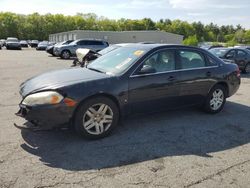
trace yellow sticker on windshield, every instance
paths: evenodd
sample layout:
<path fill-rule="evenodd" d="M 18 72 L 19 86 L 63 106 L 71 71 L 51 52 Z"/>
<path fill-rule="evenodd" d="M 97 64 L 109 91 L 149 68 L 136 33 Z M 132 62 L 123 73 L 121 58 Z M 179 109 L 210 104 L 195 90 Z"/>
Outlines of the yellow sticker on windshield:
<path fill-rule="evenodd" d="M 143 50 L 138 50 L 134 52 L 134 55 L 136 56 L 140 56 L 145 52 Z"/>

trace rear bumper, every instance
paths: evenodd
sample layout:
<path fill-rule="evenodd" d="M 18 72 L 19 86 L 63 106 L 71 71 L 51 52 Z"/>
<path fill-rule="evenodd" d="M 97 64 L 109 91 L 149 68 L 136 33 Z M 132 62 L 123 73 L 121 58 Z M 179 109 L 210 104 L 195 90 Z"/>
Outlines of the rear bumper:
<path fill-rule="evenodd" d="M 230 80 L 229 85 L 228 97 L 229 97 L 235 94 L 238 90 L 240 86 L 241 82 L 241 78 L 237 77 L 235 77 L 234 80 Z"/>
<path fill-rule="evenodd" d="M 73 108 L 68 107 L 64 104 L 50 105 L 45 105 L 30 107 L 32 106 L 27 106 L 20 104 L 19 106 L 20 108 L 16 115 L 21 117 L 41 127 L 46 127 L 46 128 L 50 127 L 51 128 L 60 126 L 58 125 L 63 125 L 69 122 L 72 116 L 73 112 Z"/>

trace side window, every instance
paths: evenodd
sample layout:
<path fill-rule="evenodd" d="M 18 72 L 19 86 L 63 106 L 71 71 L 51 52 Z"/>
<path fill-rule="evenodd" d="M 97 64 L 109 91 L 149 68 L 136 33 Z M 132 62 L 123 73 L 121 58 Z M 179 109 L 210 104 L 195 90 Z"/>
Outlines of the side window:
<path fill-rule="evenodd" d="M 246 56 L 247 55 L 244 51 L 240 50 L 238 50 L 237 57 L 242 58 Z"/>
<path fill-rule="evenodd" d="M 92 41 L 88 40 L 90 41 L 86 41 L 86 45 L 103 45 L 103 43 L 99 41 Z"/>
<path fill-rule="evenodd" d="M 158 52 L 157 52 L 144 61 L 143 66 L 144 67 L 149 66 L 156 70 L 154 71 L 156 72 L 164 72 L 168 71 L 175 70 L 175 54 L 174 50 L 163 50 Z"/>
<path fill-rule="evenodd" d="M 100 41 L 92 41 L 92 45 L 102 45 L 104 44 Z"/>
<path fill-rule="evenodd" d="M 209 56 L 207 56 L 207 66 L 217 66 L 218 64 L 214 59 Z"/>
<path fill-rule="evenodd" d="M 196 68 L 205 67 L 206 65 L 204 58 L 200 53 L 192 51 L 186 50 L 182 50 L 184 51 L 179 51 L 180 61 L 182 70 L 183 69 L 189 69 Z"/>
<path fill-rule="evenodd" d="M 226 55 L 225 57 L 229 59 L 232 58 L 234 58 L 236 54 L 236 51 L 234 50 L 230 50 Z"/>
<path fill-rule="evenodd" d="M 81 45 L 87 45 L 86 42 L 87 41 L 78 41 L 78 43 L 76 44 Z"/>

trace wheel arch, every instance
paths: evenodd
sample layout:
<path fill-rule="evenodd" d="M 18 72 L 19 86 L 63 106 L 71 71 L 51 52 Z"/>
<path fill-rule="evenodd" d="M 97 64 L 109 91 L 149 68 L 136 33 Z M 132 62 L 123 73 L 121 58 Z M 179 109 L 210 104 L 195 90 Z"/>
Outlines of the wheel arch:
<path fill-rule="evenodd" d="M 77 111 L 86 101 L 96 97 L 104 97 L 108 98 L 113 101 L 116 105 L 118 109 L 119 114 L 121 114 L 121 110 L 120 106 L 119 101 L 116 97 L 110 94 L 106 93 L 96 93 L 98 94 L 94 94 L 80 101 L 74 110 L 72 115 L 71 120 L 74 121 L 74 118 Z"/>
<path fill-rule="evenodd" d="M 65 51 L 69 52 L 70 56 L 72 55 L 71 51 L 68 49 L 63 49 L 61 52 L 60 56 L 62 56 L 63 52 Z"/>
<path fill-rule="evenodd" d="M 230 96 L 229 95 L 229 86 L 227 82 L 224 81 L 220 81 L 215 84 L 210 88 L 208 93 L 210 93 L 211 89 L 218 85 L 219 85 L 223 86 L 226 90 L 226 97 Z"/>

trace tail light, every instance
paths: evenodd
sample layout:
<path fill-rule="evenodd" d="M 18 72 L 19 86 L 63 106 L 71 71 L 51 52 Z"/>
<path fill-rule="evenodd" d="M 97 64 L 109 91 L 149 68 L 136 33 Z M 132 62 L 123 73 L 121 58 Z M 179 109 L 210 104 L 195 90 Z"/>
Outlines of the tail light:
<path fill-rule="evenodd" d="M 238 66 L 237 67 L 236 73 L 237 77 L 240 77 L 240 70 Z"/>

